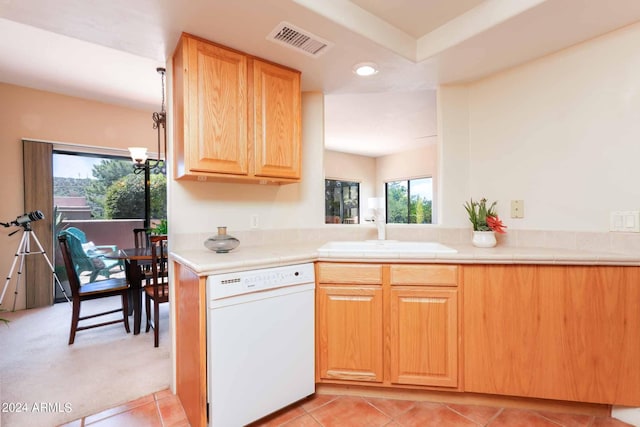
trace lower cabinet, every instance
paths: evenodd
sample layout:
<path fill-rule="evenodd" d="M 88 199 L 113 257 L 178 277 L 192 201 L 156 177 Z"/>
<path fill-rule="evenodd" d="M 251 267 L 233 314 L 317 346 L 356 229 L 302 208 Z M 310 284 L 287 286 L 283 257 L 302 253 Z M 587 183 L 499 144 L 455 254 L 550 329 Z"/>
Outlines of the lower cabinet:
<path fill-rule="evenodd" d="M 382 287 L 367 286 L 357 287 L 320 286 L 317 291 L 317 313 L 318 337 L 320 345 L 319 358 L 320 377 L 328 379 L 353 380 L 375 382 L 383 382 L 383 334 L 382 311 Z"/>
<path fill-rule="evenodd" d="M 640 266 L 481 265 L 401 264 L 317 262 L 316 298 L 316 374 L 318 382 L 405 388 L 461 391 L 473 393 L 633 406 L 640 405 Z M 192 426 L 206 426 L 206 311 L 205 278 L 175 261 L 172 272 L 175 288 L 176 391 Z"/>
<path fill-rule="evenodd" d="M 457 387 L 458 370 L 457 289 L 433 289 L 421 286 L 411 288 L 407 287 L 395 287 L 391 288 L 390 309 L 390 381 L 395 384 Z"/>
<path fill-rule="evenodd" d="M 634 406 L 640 405 L 640 268 L 631 266 L 561 266 L 472 265 L 464 267 L 464 389 L 469 392 Z"/>
<path fill-rule="evenodd" d="M 458 384 L 458 267 L 446 265 L 405 265 L 350 263 L 318 263 L 317 310 L 317 375 L 320 382 L 349 382 L 372 383 L 387 386 L 419 386 L 457 388 Z"/>

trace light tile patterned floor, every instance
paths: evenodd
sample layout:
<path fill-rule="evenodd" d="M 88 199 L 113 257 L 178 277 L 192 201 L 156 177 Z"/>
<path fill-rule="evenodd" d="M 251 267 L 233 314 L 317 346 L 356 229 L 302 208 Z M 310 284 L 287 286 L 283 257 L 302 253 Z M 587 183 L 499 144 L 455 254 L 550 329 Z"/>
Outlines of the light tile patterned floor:
<path fill-rule="evenodd" d="M 476 427 L 480 426 L 501 427 L 634 427 L 613 418 L 492 407 L 412 401 L 364 397 L 324 395 L 317 394 L 281 410 L 252 424 L 251 427 L 384 427 Z M 179 399 L 168 390 L 164 390 L 123 405 L 69 423 L 60 427 L 114 427 L 118 426 L 135 427 L 181 427 L 189 425 Z"/>
<path fill-rule="evenodd" d="M 83 418 L 59 427 L 81 427 L 85 426 L 94 427 L 184 427 L 189 426 L 185 413 L 179 399 L 167 389 L 107 410 Z"/>
<path fill-rule="evenodd" d="M 492 407 L 437 403 L 349 396 L 315 395 L 252 424 L 251 427 L 274 427 L 279 426 L 294 427 L 319 426 L 328 427 L 437 427 L 476 427 L 480 426 L 501 427 L 627 427 L 631 425 L 611 418 L 499 408 Z"/>

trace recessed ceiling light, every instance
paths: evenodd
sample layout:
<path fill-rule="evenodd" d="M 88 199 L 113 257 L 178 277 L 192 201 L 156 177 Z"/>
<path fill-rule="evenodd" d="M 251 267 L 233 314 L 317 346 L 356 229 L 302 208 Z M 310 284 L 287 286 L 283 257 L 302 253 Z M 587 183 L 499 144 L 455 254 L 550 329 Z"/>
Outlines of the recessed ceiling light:
<path fill-rule="evenodd" d="M 371 62 L 366 62 L 362 63 L 359 63 L 353 66 L 353 72 L 359 76 L 369 76 L 374 75 L 378 73 L 378 69 L 376 64 Z"/>

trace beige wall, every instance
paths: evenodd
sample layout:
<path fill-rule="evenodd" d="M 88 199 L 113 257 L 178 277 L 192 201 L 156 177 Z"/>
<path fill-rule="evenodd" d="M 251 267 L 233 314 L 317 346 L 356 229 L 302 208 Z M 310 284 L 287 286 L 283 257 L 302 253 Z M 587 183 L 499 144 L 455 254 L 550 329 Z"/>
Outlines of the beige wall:
<path fill-rule="evenodd" d="M 375 158 L 327 150 L 324 151 L 325 177 L 329 178 L 351 180 L 360 182 L 361 217 L 371 217 L 371 212 L 367 206 L 368 197 L 383 197 L 385 190 L 385 182 L 394 180 L 409 179 L 429 176 L 433 177 L 434 193 L 434 198 L 437 198 L 437 186 L 438 180 L 437 175 L 438 161 L 436 144 L 430 144 L 419 148 Z"/>
<path fill-rule="evenodd" d="M 376 160 L 376 197 L 383 197 L 385 192 L 385 182 L 401 180 L 425 177 L 432 177 L 433 192 L 435 213 L 433 220 L 434 224 L 438 222 L 437 212 L 438 182 L 438 176 L 437 167 L 438 161 L 436 144 L 429 144 L 419 148 L 379 157 Z"/>
<path fill-rule="evenodd" d="M 444 163 L 443 195 L 448 209 L 456 214 L 444 218 L 447 225 L 457 225 L 463 202 L 469 197 L 499 200 L 498 211 L 510 228 L 585 231 L 608 231 L 609 212 L 613 210 L 637 210 L 640 206 L 640 142 L 640 57 L 638 53 L 639 23 L 477 82 L 465 87 L 441 88 L 441 110 L 444 114 L 442 140 Z M 525 219 L 509 219 L 509 200 L 524 199 Z M 453 188 L 448 185 L 459 172 L 461 177 Z"/>
<path fill-rule="evenodd" d="M 469 197 L 469 129 L 467 88 L 463 86 L 445 86 L 438 89 L 438 138 L 439 164 L 438 189 L 439 197 L 436 209 L 439 224 L 451 227 L 461 227 L 470 225 L 462 205 Z"/>
<path fill-rule="evenodd" d="M 437 144 L 429 144 L 419 148 L 383 156 L 377 158 L 376 161 L 377 196 L 381 197 L 384 193 L 384 183 L 390 181 L 409 179 L 431 176 L 435 179 L 437 174 Z"/>
<path fill-rule="evenodd" d="M 376 158 L 327 150 L 324 150 L 324 162 L 325 166 L 324 171 L 326 179 L 335 179 L 355 181 L 360 183 L 360 214 L 361 218 L 370 216 L 367 207 L 367 199 L 375 196 L 376 166 Z"/>
<path fill-rule="evenodd" d="M 23 212 L 22 138 L 63 142 L 103 147 L 125 148 L 132 145 L 145 145 L 155 152 L 156 134 L 152 127 L 151 112 L 131 109 L 0 83 L 0 115 L 2 122 L 0 129 L 0 144 L 2 151 L 0 158 L 0 195 L 2 199 L 0 206 L 0 222 L 12 221 Z M 2 287 L 12 262 L 22 233 L 7 237 L 15 228 L 2 228 L 0 230 L 0 273 L 3 278 Z M 15 277 L 0 308 L 10 308 L 13 300 Z M 19 289 L 16 308 L 24 308 L 24 289 Z"/>

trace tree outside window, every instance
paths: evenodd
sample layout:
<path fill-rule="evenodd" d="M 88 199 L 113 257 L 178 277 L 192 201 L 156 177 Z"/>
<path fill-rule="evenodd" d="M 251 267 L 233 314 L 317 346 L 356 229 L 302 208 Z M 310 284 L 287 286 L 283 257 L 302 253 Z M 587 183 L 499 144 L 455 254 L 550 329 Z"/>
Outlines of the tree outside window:
<path fill-rule="evenodd" d="M 425 177 L 414 179 L 388 182 L 385 184 L 386 190 L 386 201 L 387 223 L 432 224 L 432 202 L 433 196 L 432 181 L 432 177 Z"/>
<path fill-rule="evenodd" d="M 144 174 L 134 175 L 131 159 L 71 153 L 54 153 L 54 197 L 83 197 L 90 210 L 90 218 L 95 219 L 129 219 L 144 218 Z M 153 172 L 150 179 L 151 201 L 151 218 L 158 219 L 166 218 L 166 175 L 162 172 L 157 173 Z M 75 175 L 77 171 L 84 171 L 84 173 Z"/>
<path fill-rule="evenodd" d="M 326 179 L 325 182 L 325 223 L 355 224 L 359 223 L 359 182 Z"/>

